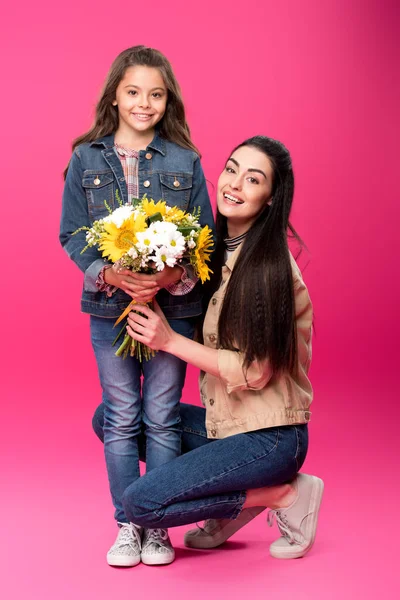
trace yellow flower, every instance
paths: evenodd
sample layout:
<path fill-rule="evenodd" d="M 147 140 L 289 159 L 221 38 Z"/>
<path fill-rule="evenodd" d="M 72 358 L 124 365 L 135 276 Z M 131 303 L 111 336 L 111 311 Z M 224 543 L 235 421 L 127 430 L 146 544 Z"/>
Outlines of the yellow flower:
<path fill-rule="evenodd" d="M 111 222 L 104 223 L 104 232 L 101 237 L 101 241 L 99 247 L 102 252 L 102 256 L 108 258 L 111 262 L 115 263 L 137 242 L 136 233 L 143 231 L 147 228 L 146 217 L 140 214 L 136 216 L 133 213 L 129 218 L 124 221 L 120 227 Z"/>
<path fill-rule="evenodd" d="M 164 221 L 175 223 L 178 223 L 182 221 L 186 215 L 186 213 L 180 209 L 178 207 L 174 206 L 165 214 Z"/>
<path fill-rule="evenodd" d="M 205 261 L 209 261 L 213 245 L 213 241 L 211 229 L 206 224 L 203 228 L 198 236 L 196 246 L 194 250 L 195 257 L 194 264 L 197 276 L 201 279 L 202 283 L 209 279 L 211 271 Z"/>
<path fill-rule="evenodd" d="M 156 203 L 152 200 L 145 199 L 142 201 L 141 208 L 145 213 L 147 217 L 150 217 L 157 213 L 159 213 L 164 217 L 166 213 L 166 203 L 160 200 Z"/>

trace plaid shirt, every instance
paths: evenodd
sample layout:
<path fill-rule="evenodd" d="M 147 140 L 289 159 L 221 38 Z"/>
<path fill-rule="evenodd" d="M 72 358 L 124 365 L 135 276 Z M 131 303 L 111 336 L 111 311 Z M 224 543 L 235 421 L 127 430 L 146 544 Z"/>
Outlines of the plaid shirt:
<path fill-rule="evenodd" d="M 115 142 L 115 150 L 121 162 L 128 190 L 128 195 L 129 201 L 138 197 L 139 189 L 138 164 L 139 154 L 136 150 L 124 147 Z M 189 293 L 194 287 L 198 280 L 191 265 L 180 266 L 182 270 L 181 280 L 166 287 L 167 291 L 173 295 L 179 296 Z"/>
<path fill-rule="evenodd" d="M 128 190 L 128 198 L 130 203 L 133 198 L 137 198 L 139 193 L 138 176 L 138 162 L 139 154 L 136 150 L 127 148 L 115 143 L 115 149 L 121 162 Z"/>

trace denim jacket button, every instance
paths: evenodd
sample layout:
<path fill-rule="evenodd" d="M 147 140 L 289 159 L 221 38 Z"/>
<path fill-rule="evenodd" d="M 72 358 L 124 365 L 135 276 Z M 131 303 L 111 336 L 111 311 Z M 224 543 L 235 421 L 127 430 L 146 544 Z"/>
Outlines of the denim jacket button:
<path fill-rule="evenodd" d="M 212 299 L 212 304 L 215 305 L 217 304 L 217 299 L 215 298 Z"/>
<path fill-rule="evenodd" d="M 209 403 L 212 407 L 214 404 L 214 399 L 211 398 L 209 401 Z"/>
<path fill-rule="evenodd" d="M 144 180 L 144 184 L 143 182 L 144 187 L 148 188 L 150 185 L 150 181 L 146 180 L 145 182 Z"/>
<path fill-rule="evenodd" d="M 101 181 L 100 180 L 98 177 L 96 177 L 93 182 L 96 186 L 100 184 Z"/>
<path fill-rule="evenodd" d="M 180 183 L 179 181 L 175 179 L 175 181 L 173 183 L 174 187 L 176 187 L 176 188 L 180 187 Z"/>
<path fill-rule="evenodd" d="M 212 341 L 212 343 L 216 341 L 216 336 L 214 334 L 210 334 L 212 335 L 209 335 L 209 339 L 211 343 Z"/>
<path fill-rule="evenodd" d="M 146 153 L 145 157 L 148 161 L 149 160 L 152 158 L 152 155 L 149 151 L 148 153 Z"/>
<path fill-rule="evenodd" d="M 216 429 L 215 431 L 214 429 L 210 431 L 210 432 L 213 437 L 216 437 L 217 431 L 216 433 Z"/>

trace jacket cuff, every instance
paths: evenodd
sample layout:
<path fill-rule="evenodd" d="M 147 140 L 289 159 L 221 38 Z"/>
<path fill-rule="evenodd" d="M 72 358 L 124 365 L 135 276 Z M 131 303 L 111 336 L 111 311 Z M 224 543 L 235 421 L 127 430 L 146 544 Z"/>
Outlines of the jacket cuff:
<path fill-rule="evenodd" d="M 244 390 L 259 390 L 265 387 L 268 383 L 272 376 L 272 372 L 268 360 L 260 362 L 254 360 L 245 372 L 244 363 L 244 358 L 242 353 L 238 351 L 234 351 L 223 349 L 218 349 L 218 366 L 220 377 L 225 384 L 228 394 L 232 392 Z"/>
<path fill-rule="evenodd" d="M 228 393 L 248 388 L 247 380 L 244 375 L 243 368 L 243 361 L 239 352 L 222 349 L 218 349 L 218 368 L 220 376 L 226 387 Z"/>
<path fill-rule="evenodd" d="M 101 269 L 105 266 L 106 262 L 102 259 L 97 259 L 89 265 L 84 274 L 84 282 L 83 286 L 85 291 L 95 293 L 99 291 L 98 287 L 96 284 Z"/>

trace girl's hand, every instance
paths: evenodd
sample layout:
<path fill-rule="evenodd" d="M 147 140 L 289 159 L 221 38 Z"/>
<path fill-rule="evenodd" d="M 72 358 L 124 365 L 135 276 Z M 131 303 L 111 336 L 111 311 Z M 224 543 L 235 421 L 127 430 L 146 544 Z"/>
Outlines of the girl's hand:
<path fill-rule="evenodd" d="M 136 310 L 140 311 L 141 315 L 133 311 L 129 313 L 127 331 L 132 338 L 148 346 L 154 350 L 162 350 L 166 351 L 173 338 L 174 334 L 157 302 L 154 299 L 154 311 L 147 306 L 138 306 Z"/>
<path fill-rule="evenodd" d="M 143 285 L 152 283 L 156 284 L 160 288 L 164 288 L 181 280 L 182 268 L 178 266 L 173 267 L 165 266 L 163 270 L 153 274 L 135 273 L 131 273 L 132 279 L 142 283 Z"/>
<path fill-rule="evenodd" d="M 128 269 L 120 269 L 116 263 L 111 268 L 107 269 L 104 274 L 104 279 L 106 283 L 121 289 L 136 301 L 145 303 L 150 301 L 154 297 L 161 287 L 154 279 L 148 279 L 149 276 L 144 276 L 144 279 L 136 276 L 141 274 L 134 273 Z"/>

